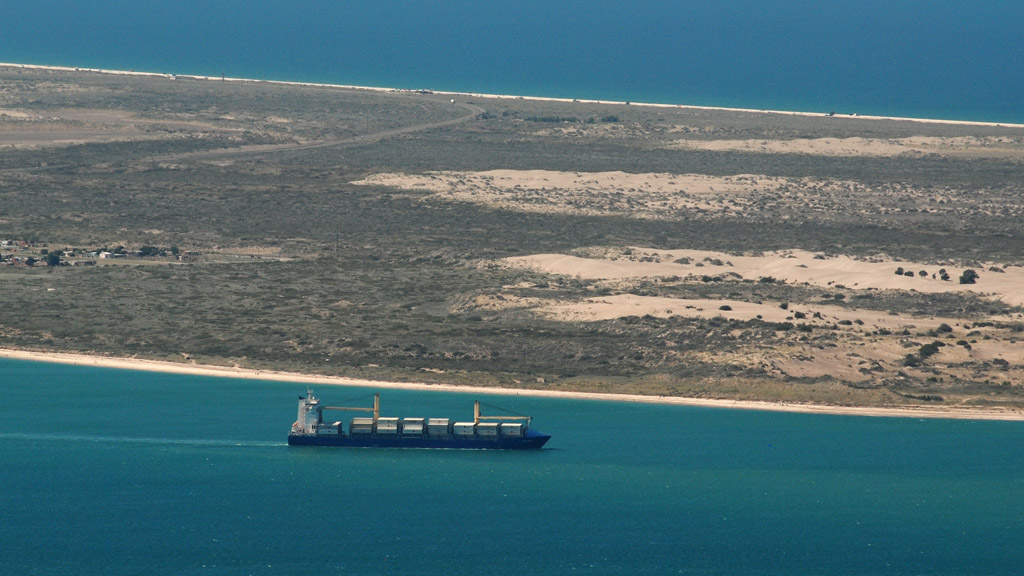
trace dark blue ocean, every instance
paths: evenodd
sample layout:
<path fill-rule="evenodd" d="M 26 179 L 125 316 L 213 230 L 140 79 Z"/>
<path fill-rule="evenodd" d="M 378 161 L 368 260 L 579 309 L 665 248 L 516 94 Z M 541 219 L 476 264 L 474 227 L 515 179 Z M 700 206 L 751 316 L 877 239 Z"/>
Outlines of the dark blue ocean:
<path fill-rule="evenodd" d="M 478 398 L 533 417 L 535 428 L 554 436 L 541 452 L 437 451 L 287 447 L 286 439 L 302 384 L 136 372 L 0 359 L 0 574 L 124 575 L 503 574 L 987 575 L 1020 573 L 1024 554 L 1024 427 L 1023 423 L 826 416 L 510 396 Z M 474 395 L 382 390 L 383 411 L 389 415 L 470 417 Z M 315 391 L 330 404 L 370 403 L 373 390 L 323 386 Z"/>
<path fill-rule="evenodd" d="M 860 0 L 852 2 L 778 0 L 689 1 L 553 0 L 376 0 L 369 2 L 326 0 L 179 0 L 175 2 L 122 0 L 0 0 L 0 61 L 54 65 L 409 88 L 594 99 L 1024 123 L 1024 3 L 1017 0 Z"/>

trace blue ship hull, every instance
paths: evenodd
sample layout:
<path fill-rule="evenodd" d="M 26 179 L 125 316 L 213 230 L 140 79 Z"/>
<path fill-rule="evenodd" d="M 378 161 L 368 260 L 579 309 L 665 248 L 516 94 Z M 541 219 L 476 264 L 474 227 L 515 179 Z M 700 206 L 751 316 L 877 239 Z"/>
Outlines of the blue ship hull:
<path fill-rule="evenodd" d="M 368 447 L 375 448 L 472 449 L 538 450 L 549 440 L 551 436 L 528 430 L 525 436 L 503 437 L 499 436 L 491 437 L 476 436 L 464 438 L 453 436 L 405 436 L 394 434 L 361 434 L 357 435 L 341 434 L 324 435 L 320 434 L 289 434 L 288 444 L 294 446 Z"/>
<path fill-rule="evenodd" d="M 380 448 L 539 450 L 551 437 L 529 429 L 530 417 L 521 415 L 497 416 L 485 416 L 481 414 L 479 402 L 475 402 L 473 420 L 455 423 L 449 418 L 403 418 L 379 416 L 379 394 L 375 394 L 373 408 L 325 406 L 308 390 L 307 395 L 299 397 L 297 418 L 288 437 L 288 444 L 292 446 L 359 447 Z M 353 417 L 347 425 L 340 421 L 325 423 L 322 416 L 325 410 L 372 412 L 372 417 Z"/>

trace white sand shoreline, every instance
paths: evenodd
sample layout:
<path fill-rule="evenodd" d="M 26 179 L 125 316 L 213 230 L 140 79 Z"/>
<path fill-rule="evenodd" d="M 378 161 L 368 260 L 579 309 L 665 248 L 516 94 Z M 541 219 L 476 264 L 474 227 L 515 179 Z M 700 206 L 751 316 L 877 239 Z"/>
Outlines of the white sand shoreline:
<path fill-rule="evenodd" d="M 321 83 L 255 79 L 232 77 L 219 77 L 198 75 L 118 70 L 94 68 L 10 63 L 0 62 L 0 67 L 40 70 L 89 72 L 116 75 L 135 76 L 260 83 L 381 92 L 397 92 L 412 93 L 424 91 L 439 95 L 494 99 L 510 99 L 546 102 L 621 105 L 662 108 L 735 112 L 812 117 L 826 117 L 830 115 L 822 112 L 789 111 L 779 110 L 738 108 L 676 104 L 670 104 L 528 96 L 506 95 L 424 89 L 408 89 Z M 839 119 L 880 120 L 953 125 L 1016 128 L 1024 128 L 1024 123 L 1011 123 L 921 118 L 836 113 L 832 118 Z"/>
<path fill-rule="evenodd" d="M 463 386 L 439 384 L 376 381 L 372 380 L 272 371 L 128 358 L 119 358 L 72 353 L 40 352 L 0 348 L 0 357 L 31 361 L 192 375 L 302 383 L 312 385 L 369 387 L 381 389 L 398 389 L 544 397 L 689 406 L 831 415 L 986 420 L 1024 421 L 1024 409 L 992 409 L 936 407 L 859 407 L 785 403 L 622 394 Z"/>

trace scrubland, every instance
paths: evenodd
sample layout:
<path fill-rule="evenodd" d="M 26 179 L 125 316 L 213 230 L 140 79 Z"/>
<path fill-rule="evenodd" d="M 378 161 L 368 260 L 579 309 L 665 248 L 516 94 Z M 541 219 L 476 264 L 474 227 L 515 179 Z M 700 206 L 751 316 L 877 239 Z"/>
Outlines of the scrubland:
<path fill-rule="evenodd" d="M 927 406 L 1020 410 L 1024 405 L 1024 128 L 610 104 L 540 101 L 158 77 L 126 77 L 86 72 L 0 68 L 0 238 L 9 244 L 0 249 L 0 347 L 68 352 L 402 381 L 863 406 Z M 45 266 L 48 253 L 68 264 L 92 262 L 91 266 Z M 134 256 L 142 246 L 160 247 L 162 255 Z M 91 255 L 121 249 L 124 259 Z M 968 269 L 975 272 L 974 283 L 959 282 Z"/>

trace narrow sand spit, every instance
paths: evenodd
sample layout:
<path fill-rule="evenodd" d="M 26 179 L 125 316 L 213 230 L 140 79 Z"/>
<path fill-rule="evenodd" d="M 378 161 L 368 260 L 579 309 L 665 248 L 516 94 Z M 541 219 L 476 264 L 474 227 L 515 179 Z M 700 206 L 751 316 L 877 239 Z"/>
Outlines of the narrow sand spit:
<path fill-rule="evenodd" d="M 895 139 L 878 139 L 857 137 L 774 140 L 756 139 L 734 140 L 678 140 L 666 145 L 669 149 L 748 152 L 771 154 L 803 154 L 834 157 L 856 157 L 865 156 L 888 157 L 903 155 L 919 155 L 933 154 L 951 156 L 1024 158 L 1024 143 L 1020 138 L 998 137 L 936 137 L 914 136 Z"/>
<path fill-rule="evenodd" d="M 137 370 L 247 379 L 292 382 L 298 384 L 352 386 L 391 389 L 430 390 L 436 391 L 581 399 L 605 401 L 652 403 L 739 409 L 808 413 L 886 417 L 947 418 L 987 420 L 1024 420 L 1024 411 L 1005 409 L 960 409 L 953 407 L 872 408 L 725 400 L 615 394 L 584 393 L 542 390 L 474 387 L 412 383 L 387 382 L 280 372 L 250 370 L 246 369 L 134 359 L 122 359 L 66 353 L 47 353 L 0 349 L 0 357 L 36 361 Z M 282 430 L 287 430 L 287 423 L 282 423 Z"/>
<path fill-rule="evenodd" d="M 209 76 L 101 69 L 10 63 L 0 63 L 0 67 L 50 71 L 80 71 L 115 75 L 174 79 L 179 77 L 200 80 L 265 83 L 283 85 L 362 90 L 380 92 L 412 92 L 412 90 L 386 87 L 376 87 L 300 82 L 251 79 L 232 77 L 213 77 Z M 431 91 L 438 95 L 480 98 L 525 100 L 543 102 L 602 104 L 671 109 L 719 111 L 792 116 L 823 117 L 821 112 L 790 111 L 734 108 L 677 104 L 611 101 L 514 95 L 491 94 L 470 92 Z M 890 120 L 917 123 L 974 126 L 1024 127 L 1024 124 L 1017 124 L 938 119 L 915 118 L 863 115 L 835 115 L 834 119 L 841 120 L 847 118 L 862 120 Z"/>

